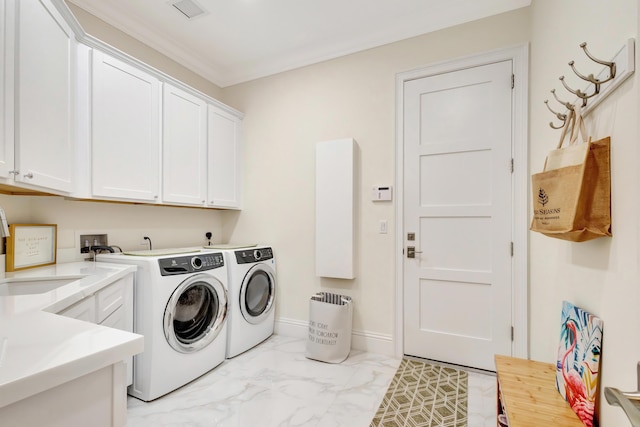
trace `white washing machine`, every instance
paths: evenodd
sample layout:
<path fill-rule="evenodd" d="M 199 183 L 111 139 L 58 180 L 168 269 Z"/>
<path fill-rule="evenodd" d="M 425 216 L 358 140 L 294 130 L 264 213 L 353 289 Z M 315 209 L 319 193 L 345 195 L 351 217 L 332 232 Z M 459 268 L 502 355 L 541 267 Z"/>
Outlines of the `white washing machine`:
<path fill-rule="evenodd" d="M 249 247 L 223 251 L 228 272 L 229 312 L 229 319 L 226 358 L 232 358 L 248 350 L 264 341 L 273 334 L 275 322 L 275 304 L 277 287 L 276 274 L 276 264 L 272 248 L 267 246 L 254 246 Z"/>
<path fill-rule="evenodd" d="M 121 254 L 101 254 L 97 256 L 97 261 L 138 265 L 134 289 L 134 332 L 144 335 L 144 352 L 134 357 L 133 372 L 133 383 L 128 390 L 129 394 L 145 401 L 151 401 L 180 387 L 211 370 L 225 361 L 228 320 L 227 271 L 222 252 L 193 252 L 192 248 L 189 253 L 174 253 L 181 250 L 138 251 Z"/>

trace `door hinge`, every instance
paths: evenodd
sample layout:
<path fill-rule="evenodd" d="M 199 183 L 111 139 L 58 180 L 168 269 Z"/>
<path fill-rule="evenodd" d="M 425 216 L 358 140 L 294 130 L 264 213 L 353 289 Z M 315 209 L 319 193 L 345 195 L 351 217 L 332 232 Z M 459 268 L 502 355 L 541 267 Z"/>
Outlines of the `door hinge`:
<path fill-rule="evenodd" d="M 515 76 L 516 75 L 512 74 L 511 79 L 511 88 L 514 89 L 515 87 Z"/>
<path fill-rule="evenodd" d="M 515 159 L 511 158 L 511 173 L 515 172 L 514 171 L 514 160 Z"/>
<path fill-rule="evenodd" d="M 510 249 L 511 255 L 513 258 L 514 254 L 514 243 L 512 242 L 510 242 Z"/>
<path fill-rule="evenodd" d="M 514 341 L 514 328 L 512 325 L 511 330 L 511 341 Z"/>

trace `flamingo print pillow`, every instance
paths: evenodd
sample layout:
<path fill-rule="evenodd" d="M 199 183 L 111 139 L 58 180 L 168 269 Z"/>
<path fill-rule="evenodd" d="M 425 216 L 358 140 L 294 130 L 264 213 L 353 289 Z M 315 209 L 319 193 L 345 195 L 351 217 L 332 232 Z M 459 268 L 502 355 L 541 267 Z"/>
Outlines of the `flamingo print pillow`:
<path fill-rule="evenodd" d="M 561 331 L 556 373 L 556 385 L 559 392 L 586 427 L 592 427 L 597 426 L 596 408 L 596 398 L 598 391 L 598 376 L 602 344 L 603 324 L 601 319 L 566 301 L 563 301 Z"/>

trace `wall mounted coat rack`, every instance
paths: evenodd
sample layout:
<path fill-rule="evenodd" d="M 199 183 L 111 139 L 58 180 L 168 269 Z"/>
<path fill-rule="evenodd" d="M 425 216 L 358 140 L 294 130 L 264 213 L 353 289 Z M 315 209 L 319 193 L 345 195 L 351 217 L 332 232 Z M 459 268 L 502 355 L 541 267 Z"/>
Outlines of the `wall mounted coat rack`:
<path fill-rule="evenodd" d="M 577 69 L 573 60 L 568 63 L 572 70 L 579 78 L 587 83 L 586 87 L 579 89 L 574 89 L 567 84 L 564 75 L 559 77 L 564 88 L 575 97 L 573 103 L 561 100 L 554 89 L 550 90 L 556 101 L 564 107 L 566 112 L 556 112 L 549 104 L 548 100 L 543 101 L 547 107 L 562 124 L 556 125 L 550 121 L 550 126 L 555 129 L 562 129 L 568 117 L 567 112 L 573 109 L 573 105 L 581 99 L 582 105 L 582 115 L 585 116 L 635 72 L 635 40 L 631 37 L 614 56 L 611 61 L 600 60 L 587 49 L 587 42 L 580 44 L 586 56 L 592 61 L 605 67 L 597 74 L 584 74 Z"/>

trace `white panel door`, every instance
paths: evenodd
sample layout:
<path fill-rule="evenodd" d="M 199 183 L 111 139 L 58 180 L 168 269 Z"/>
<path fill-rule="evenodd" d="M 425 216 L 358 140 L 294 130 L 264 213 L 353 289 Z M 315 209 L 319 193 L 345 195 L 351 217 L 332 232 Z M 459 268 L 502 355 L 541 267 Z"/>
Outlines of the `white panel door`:
<path fill-rule="evenodd" d="M 208 133 L 209 137 L 208 150 L 208 205 L 214 207 L 241 208 L 241 182 L 240 178 L 241 154 L 241 119 L 213 105 L 209 105 L 209 124 Z"/>
<path fill-rule="evenodd" d="M 494 370 L 494 353 L 511 354 L 512 208 L 511 134 L 512 62 L 506 61 L 408 81 L 404 86 L 404 241 L 404 350 L 406 354 L 489 370 Z M 415 248 L 415 258 L 408 258 L 410 246 Z M 411 240 L 408 233 L 415 233 L 415 240 Z"/>
<path fill-rule="evenodd" d="M 201 206 L 205 206 L 206 191 L 207 103 L 202 99 L 189 94 L 168 84 L 164 84 L 163 95 L 163 148 L 162 152 L 163 202 Z"/>
<path fill-rule="evenodd" d="M 18 35 L 16 87 L 17 114 L 16 121 L 16 181 L 22 182 L 65 192 L 73 191 L 75 168 L 75 148 L 73 130 L 74 106 L 74 75 L 76 56 L 76 43 L 74 33 L 49 0 L 27 0 L 18 2 Z"/>
<path fill-rule="evenodd" d="M 161 85 L 157 78 L 131 65 L 94 49 L 93 53 L 92 112 L 92 191 L 94 196 L 128 200 L 157 201 L 159 197 L 160 175 L 159 153 L 160 149 L 160 105 Z"/>

